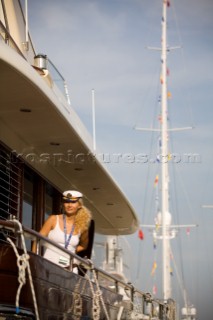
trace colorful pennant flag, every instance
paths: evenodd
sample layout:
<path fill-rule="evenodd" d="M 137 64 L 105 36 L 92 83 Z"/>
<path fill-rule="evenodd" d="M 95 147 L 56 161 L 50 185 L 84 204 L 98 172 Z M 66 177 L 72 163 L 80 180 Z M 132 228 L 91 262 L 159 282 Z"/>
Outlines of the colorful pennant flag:
<path fill-rule="evenodd" d="M 190 234 L 190 229 L 191 228 L 187 227 L 186 232 L 187 236 L 191 235 Z"/>
<path fill-rule="evenodd" d="M 139 239 L 142 240 L 144 239 L 144 235 L 142 229 L 139 229 L 138 234 Z"/>
<path fill-rule="evenodd" d="M 158 121 L 162 124 L 162 116 L 160 114 L 158 117 Z"/>
<path fill-rule="evenodd" d="M 161 225 L 157 222 L 155 225 L 156 232 L 157 230 L 158 232 L 158 230 L 160 226 Z"/>
<path fill-rule="evenodd" d="M 167 4 L 167 7 L 170 7 L 170 0 L 164 0 L 164 3 Z"/>
<path fill-rule="evenodd" d="M 160 176 L 156 175 L 154 183 L 154 187 L 156 187 L 158 183 L 159 179 L 159 177 Z"/>
<path fill-rule="evenodd" d="M 157 267 L 157 263 L 155 262 L 154 261 L 152 268 L 151 275 L 153 276 Z"/>
<path fill-rule="evenodd" d="M 157 293 L 157 286 L 155 284 L 153 287 L 152 293 L 153 291 L 153 295 L 156 295 Z"/>

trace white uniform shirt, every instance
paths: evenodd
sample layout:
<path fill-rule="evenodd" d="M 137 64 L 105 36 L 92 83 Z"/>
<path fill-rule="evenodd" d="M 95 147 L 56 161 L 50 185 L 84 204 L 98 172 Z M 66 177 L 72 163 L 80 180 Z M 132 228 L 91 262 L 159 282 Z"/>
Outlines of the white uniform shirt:
<path fill-rule="evenodd" d="M 61 251 L 57 248 L 55 248 L 51 245 L 50 244 L 46 244 L 46 249 L 43 257 L 63 267 L 66 267 L 70 265 L 70 262 L 69 255 Z M 65 248 L 65 238 L 64 231 L 61 230 L 59 223 L 59 217 L 57 214 L 57 219 L 55 228 L 50 231 L 48 235 L 48 238 L 53 241 Z M 80 234 L 76 234 L 78 235 L 72 235 L 67 250 L 71 251 L 71 252 L 75 253 L 76 248 L 79 243 Z M 67 240 L 69 236 L 69 234 L 68 233 L 67 236 Z"/>

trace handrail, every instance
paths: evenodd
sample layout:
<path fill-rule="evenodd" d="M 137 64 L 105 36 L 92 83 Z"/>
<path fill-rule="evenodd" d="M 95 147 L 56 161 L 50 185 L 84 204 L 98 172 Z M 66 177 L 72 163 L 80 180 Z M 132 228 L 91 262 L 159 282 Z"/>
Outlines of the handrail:
<path fill-rule="evenodd" d="M 39 233 L 25 226 L 23 226 L 23 230 L 28 239 L 32 239 L 30 240 L 35 241 L 37 240 L 37 243 L 41 242 L 47 243 L 59 249 L 65 253 L 69 255 L 74 259 L 74 258 L 80 261 L 84 267 L 92 269 L 93 267 L 92 262 L 83 258 L 72 252 L 64 248 L 55 242 L 43 236 Z M 16 223 L 12 221 L 0 220 L 0 228 L 1 230 L 1 226 L 6 228 L 15 233 L 17 232 L 18 228 Z M 99 268 L 95 267 L 94 269 L 99 273 L 101 273 L 107 278 L 113 279 L 114 281 L 122 283 L 124 286 L 128 286 L 129 289 L 131 289 L 131 286 L 120 280 L 119 280 L 114 276 L 109 274 L 103 270 Z"/>
<path fill-rule="evenodd" d="M 141 304 L 141 309 L 144 315 L 153 316 L 157 313 L 165 315 L 169 311 L 171 312 L 174 305 L 173 300 L 166 303 L 162 300 L 157 299 L 152 297 L 151 293 L 146 293 L 136 288 L 130 283 L 126 283 L 112 275 L 101 269 L 93 266 L 92 262 L 83 258 L 79 257 L 77 254 L 73 253 L 66 249 L 62 247 L 53 241 L 43 236 L 39 233 L 25 226 L 23 226 L 24 235 L 29 239 L 38 243 L 47 243 L 59 249 L 70 256 L 71 263 L 74 258 L 80 262 L 80 266 L 82 266 L 89 270 L 95 271 L 98 279 L 99 279 L 99 276 L 110 280 L 114 282 L 116 290 L 116 293 L 119 293 L 119 287 L 123 287 L 129 294 L 128 298 L 129 298 L 133 306 L 135 298 L 136 297 L 141 299 L 140 306 Z M 19 235 L 18 233 L 19 229 L 17 223 L 11 220 L 0 220 L 0 229 L 13 231 L 15 235 Z M 167 317 L 166 319 L 170 320 L 175 320 L 175 317 Z M 156 319 L 165 319 L 163 315 L 163 317 L 155 318 Z M 156 312 L 156 305 L 158 310 Z"/>
<path fill-rule="evenodd" d="M 4 30 L 2 31 L 4 32 L 0 31 L 0 35 L 6 44 L 7 44 L 11 47 L 15 49 L 17 52 L 18 53 L 26 60 L 25 56 L 23 54 L 17 45 L 15 41 L 10 34 L 1 21 L 0 22 L 0 30 Z M 3 33 L 5 33 L 4 37 L 3 34 Z M 10 43 L 11 41 L 12 45 Z"/>
<path fill-rule="evenodd" d="M 58 83 L 56 79 L 53 79 L 53 81 L 63 95 L 65 97 L 68 104 L 71 105 L 69 93 L 67 84 L 63 76 L 62 75 L 50 59 L 48 57 L 48 62 L 52 70 L 47 70 L 50 71 L 51 76 L 54 76 L 54 72 L 59 78 L 59 81 Z M 2 38 L 5 43 L 6 44 L 10 47 L 14 49 L 23 59 L 27 60 L 26 58 L 20 49 L 11 35 L 2 22 L 1 20 L 0 22 L 0 38 Z M 30 36 L 29 38 L 34 55 L 35 57 L 35 52 Z M 59 83 L 60 81 L 61 83 L 61 87 Z"/>
<path fill-rule="evenodd" d="M 65 79 L 61 73 L 60 73 L 58 69 L 48 57 L 48 64 L 52 67 L 52 71 L 53 69 L 59 77 L 60 79 L 61 77 L 60 81 L 62 81 L 63 85 L 62 91 L 60 88 L 59 86 L 59 88 L 65 96 L 68 104 L 71 105 L 69 93 L 67 84 Z M 56 79 L 53 79 L 53 80 L 56 84 L 57 86 Z M 52 75 L 51 70 L 49 70 L 49 67 L 48 69 Z"/>

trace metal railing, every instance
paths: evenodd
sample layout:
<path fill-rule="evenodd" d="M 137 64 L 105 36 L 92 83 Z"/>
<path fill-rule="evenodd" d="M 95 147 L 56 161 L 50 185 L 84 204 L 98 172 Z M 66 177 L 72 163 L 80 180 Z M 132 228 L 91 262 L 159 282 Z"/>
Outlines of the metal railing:
<path fill-rule="evenodd" d="M 14 40 L 10 34 L 1 21 L 0 22 L 0 35 L 3 40 L 5 43 L 6 44 L 13 49 L 18 53 L 26 60 L 26 59 L 22 52 L 19 48 Z"/>
<path fill-rule="evenodd" d="M 65 80 L 61 73 L 59 71 L 50 59 L 48 57 L 48 70 L 50 73 L 53 81 L 62 93 L 64 94 L 68 104 L 70 105 L 71 104 L 69 94 L 67 85 Z"/>
<path fill-rule="evenodd" d="M 69 105 L 71 104 L 68 89 L 68 87 L 64 78 L 62 75 L 53 63 L 49 58 L 47 58 L 48 64 L 47 63 L 49 73 L 53 82 L 65 98 L 67 102 Z M 0 22 L 0 36 L 3 40 L 5 44 L 6 44 L 18 53 L 23 59 L 27 60 L 26 58 L 10 34 L 1 21 Z M 30 46 L 34 53 L 35 58 L 36 54 L 33 47 L 31 40 L 29 38 L 30 44 Z"/>
<path fill-rule="evenodd" d="M 134 311 L 142 317 L 139 319 L 160 320 L 176 320 L 176 309 L 174 301 L 170 300 L 165 303 L 164 301 L 153 298 L 150 293 L 146 293 L 139 290 L 134 286 L 121 280 L 99 268 L 95 267 L 90 260 L 84 259 L 62 247 L 56 243 L 43 236 L 37 232 L 27 227 L 23 227 L 23 230 L 25 239 L 31 240 L 32 242 L 36 241 L 37 253 L 39 255 L 41 255 L 42 247 L 49 245 L 64 253 L 70 257 L 71 267 L 74 259 L 78 261 L 78 265 L 80 269 L 83 268 L 95 272 L 96 276 L 100 285 L 100 287 L 104 287 L 118 294 L 123 294 L 125 297 L 125 302 L 128 303 L 130 310 Z M 9 235 L 20 249 L 22 249 L 19 239 L 20 234 L 16 222 L 12 221 L 8 221 L 0 220 L 0 232 L 5 236 Z"/>

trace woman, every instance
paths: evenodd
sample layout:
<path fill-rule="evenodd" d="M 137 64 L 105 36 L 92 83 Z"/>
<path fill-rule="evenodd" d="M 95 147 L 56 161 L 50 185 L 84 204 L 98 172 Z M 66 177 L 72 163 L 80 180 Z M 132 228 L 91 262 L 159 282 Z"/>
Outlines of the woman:
<path fill-rule="evenodd" d="M 40 231 L 40 234 L 47 237 L 51 240 L 56 242 L 60 245 L 73 253 L 77 253 L 81 251 L 86 249 L 88 244 L 88 230 L 90 223 L 91 219 L 91 215 L 89 211 L 83 204 L 82 198 L 83 196 L 80 192 L 71 190 L 63 192 L 63 213 L 56 215 L 50 215 L 44 224 Z M 63 267 L 69 267 L 70 263 L 70 259 L 69 255 L 58 249 L 53 247 L 52 245 L 47 244 L 44 256 L 47 259 Z M 32 250 L 35 252 L 35 245 Z"/>

